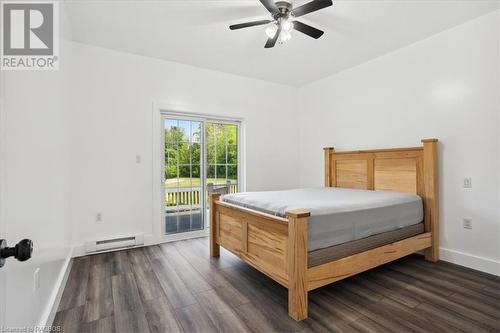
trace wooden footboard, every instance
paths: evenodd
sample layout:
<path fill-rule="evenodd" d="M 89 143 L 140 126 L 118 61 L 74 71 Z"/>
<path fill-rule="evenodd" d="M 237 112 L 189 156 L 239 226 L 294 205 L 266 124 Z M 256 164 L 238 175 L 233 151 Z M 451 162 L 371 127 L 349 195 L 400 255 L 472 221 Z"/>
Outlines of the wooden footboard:
<path fill-rule="evenodd" d="M 421 250 L 426 250 L 426 259 L 433 261 L 438 260 L 437 160 L 436 140 L 424 140 L 424 147 L 403 149 L 334 153 L 332 149 L 325 150 L 326 186 L 352 187 L 401 191 L 418 193 L 423 199 L 424 211 L 425 233 L 343 258 L 308 268 L 308 225 L 310 213 L 306 211 L 289 211 L 286 218 L 274 216 L 220 201 L 220 194 L 211 195 L 210 214 L 210 256 L 219 256 L 219 247 L 222 246 L 288 289 L 288 305 L 289 315 L 296 320 L 306 319 L 308 310 L 307 292 Z"/>
<path fill-rule="evenodd" d="M 219 256 L 219 245 L 223 247 L 239 257 L 244 261 L 268 276 L 288 289 L 288 310 L 291 317 L 296 320 L 306 319 L 308 310 L 307 292 L 320 287 L 340 280 L 410 254 L 431 247 L 431 233 L 429 232 L 357 254 L 320 265 L 308 268 L 307 235 L 307 229 L 309 213 L 304 211 L 292 211 L 287 213 L 287 218 L 277 217 L 219 201 L 220 194 L 213 194 L 211 198 L 210 248 L 212 256 Z"/>
<path fill-rule="evenodd" d="M 307 272 L 307 227 L 310 214 L 304 211 L 293 211 L 287 212 L 287 218 L 283 218 L 240 207 L 220 201 L 220 195 L 214 193 L 211 197 L 210 232 L 210 252 L 212 256 L 219 256 L 219 245 L 230 251 L 252 266 L 287 288 L 289 292 L 289 315 L 296 320 L 302 320 L 307 318 L 307 293 L 308 289 Z"/>

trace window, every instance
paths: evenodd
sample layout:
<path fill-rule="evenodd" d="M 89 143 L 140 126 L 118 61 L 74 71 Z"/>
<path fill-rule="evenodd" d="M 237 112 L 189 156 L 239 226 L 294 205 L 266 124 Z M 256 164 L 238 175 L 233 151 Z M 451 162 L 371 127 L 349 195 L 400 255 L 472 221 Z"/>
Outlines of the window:
<path fill-rule="evenodd" d="M 222 193 L 233 193 L 239 191 L 239 124 L 213 120 L 199 119 L 193 119 L 185 117 L 165 116 L 163 120 L 164 156 L 164 200 L 163 204 L 165 209 L 164 230 L 164 235 L 199 232 L 205 229 L 206 223 L 209 194 L 213 192 Z"/>
<path fill-rule="evenodd" d="M 208 123 L 206 127 L 207 155 L 207 183 L 217 185 L 229 185 L 229 191 L 232 193 L 237 191 L 238 187 L 238 125 L 219 123 Z"/>

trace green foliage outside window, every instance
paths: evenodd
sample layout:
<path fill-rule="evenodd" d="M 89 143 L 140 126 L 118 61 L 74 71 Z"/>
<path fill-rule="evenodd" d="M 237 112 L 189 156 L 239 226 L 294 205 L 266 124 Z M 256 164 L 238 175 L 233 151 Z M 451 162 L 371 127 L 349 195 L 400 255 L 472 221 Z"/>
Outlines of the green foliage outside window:
<path fill-rule="evenodd" d="M 179 178 L 200 178 L 201 134 L 199 128 L 192 129 L 193 133 L 188 133 L 183 126 L 171 126 L 165 129 L 165 175 L 166 179 Z M 206 129 L 207 157 L 207 178 L 217 180 L 237 180 L 237 126 L 220 124 L 207 124 Z"/>

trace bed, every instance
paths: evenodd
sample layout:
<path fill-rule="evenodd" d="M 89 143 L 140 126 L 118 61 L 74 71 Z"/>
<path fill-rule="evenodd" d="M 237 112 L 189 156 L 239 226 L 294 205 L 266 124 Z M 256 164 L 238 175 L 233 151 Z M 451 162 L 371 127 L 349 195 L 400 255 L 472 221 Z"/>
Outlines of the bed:
<path fill-rule="evenodd" d="M 307 295 L 310 291 L 424 249 L 426 260 L 438 261 L 438 200 L 437 139 L 423 139 L 421 147 L 352 151 L 336 151 L 332 148 L 324 148 L 325 170 L 325 188 L 312 188 L 283 191 L 249 192 L 232 194 L 221 197 L 219 193 L 211 195 L 210 214 L 210 256 L 219 256 L 219 246 L 223 247 L 288 289 L 288 313 L 294 320 L 307 319 Z"/>

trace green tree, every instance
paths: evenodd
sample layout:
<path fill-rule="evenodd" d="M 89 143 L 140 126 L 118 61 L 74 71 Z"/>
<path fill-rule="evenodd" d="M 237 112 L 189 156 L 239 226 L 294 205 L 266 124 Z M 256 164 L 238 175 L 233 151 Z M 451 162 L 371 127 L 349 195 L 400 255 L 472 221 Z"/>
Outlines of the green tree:
<path fill-rule="evenodd" d="M 175 178 L 177 177 L 177 170 L 178 164 L 189 164 L 189 153 L 188 144 L 183 141 L 184 132 L 182 128 L 174 126 L 170 128 L 165 130 L 165 143 L 164 141 L 165 149 L 165 175 L 166 179 Z"/>
<path fill-rule="evenodd" d="M 201 134 L 199 130 L 192 133 L 191 142 L 187 142 L 184 138 L 189 137 L 181 126 L 172 126 L 169 128 L 165 129 L 165 175 L 166 179 L 190 177 L 200 178 Z M 225 179 L 226 173 L 229 179 L 237 179 L 237 126 L 221 124 L 206 124 L 207 160 L 208 164 L 207 175 L 208 178 L 214 178 Z"/>
<path fill-rule="evenodd" d="M 228 179 L 237 179 L 237 173 L 236 169 L 237 159 L 237 126 L 224 124 L 208 124 L 206 130 L 207 152 L 207 160 L 208 164 L 207 177 L 212 178 L 223 179 L 218 182 L 225 182 L 226 174 Z"/>

